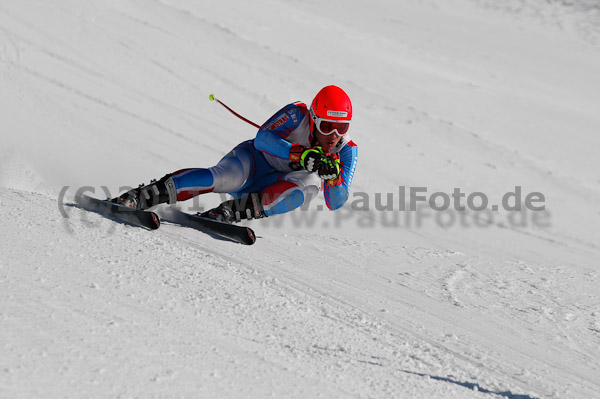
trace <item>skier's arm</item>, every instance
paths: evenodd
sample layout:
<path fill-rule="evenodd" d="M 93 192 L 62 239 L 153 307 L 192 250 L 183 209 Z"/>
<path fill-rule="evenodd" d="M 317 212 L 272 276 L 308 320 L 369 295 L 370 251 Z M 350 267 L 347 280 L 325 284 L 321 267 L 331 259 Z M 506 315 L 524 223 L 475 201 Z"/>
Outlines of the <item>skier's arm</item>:
<path fill-rule="evenodd" d="M 349 198 L 349 191 L 355 171 L 357 159 L 357 147 L 355 143 L 350 140 L 342 149 L 339 154 L 341 163 L 340 176 L 336 179 L 324 182 L 324 196 L 327 207 L 331 210 L 335 210 L 343 206 Z"/>
<path fill-rule="evenodd" d="M 298 127 L 302 119 L 303 113 L 302 105 L 306 108 L 305 104 L 298 103 L 292 103 L 283 108 L 270 118 L 258 131 L 254 144 L 257 149 L 263 152 L 285 159 L 289 159 L 290 151 L 292 144 L 286 140 L 293 130 Z"/>

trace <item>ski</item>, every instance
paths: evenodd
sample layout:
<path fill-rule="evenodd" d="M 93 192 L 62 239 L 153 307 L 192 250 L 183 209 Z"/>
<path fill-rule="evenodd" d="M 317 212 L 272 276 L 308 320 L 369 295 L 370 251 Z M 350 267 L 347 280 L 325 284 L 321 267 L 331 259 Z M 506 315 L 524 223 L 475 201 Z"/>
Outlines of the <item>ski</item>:
<path fill-rule="evenodd" d="M 253 245 L 256 241 L 256 236 L 253 230 L 248 227 L 218 221 L 200 216 L 196 214 L 188 214 L 180 211 L 180 215 L 185 219 L 185 225 L 213 235 L 243 244 L 248 245 Z"/>
<path fill-rule="evenodd" d="M 82 208 L 91 211 L 96 212 L 123 222 L 153 230 L 160 228 L 160 220 L 157 214 L 151 211 L 137 210 L 126 207 L 112 202 L 108 200 L 102 200 L 90 197 L 86 195 L 82 195 L 76 198 L 76 203 Z M 177 223 L 223 238 L 246 245 L 251 245 L 255 243 L 256 239 L 255 233 L 251 228 L 218 221 L 193 214 L 178 212 L 176 216 Z"/>
<path fill-rule="evenodd" d="M 108 200 L 102 200 L 90 197 L 86 195 L 76 196 L 76 203 L 82 208 L 86 210 L 99 213 L 105 216 L 110 217 L 123 222 L 152 230 L 158 229 L 160 226 L 160 220 L 156 213 L 150 211 L 138 210 L 114 203 Z"/>

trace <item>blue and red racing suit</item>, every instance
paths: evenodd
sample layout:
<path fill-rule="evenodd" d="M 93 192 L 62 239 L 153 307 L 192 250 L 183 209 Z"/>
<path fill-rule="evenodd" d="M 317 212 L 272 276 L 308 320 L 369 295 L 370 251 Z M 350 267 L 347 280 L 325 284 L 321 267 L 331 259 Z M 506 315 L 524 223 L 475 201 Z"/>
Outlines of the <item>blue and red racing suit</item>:
<path fill-rule="evenodd" d="M 172 177 L 177 193 L 177 201 L 184 201 L 200 194 L 209 192 L 228 193 L 236 199 L 253 192 L 260 192 L 266 216 L 288 212 L 313 199 L 322 186 L 327 207 L 332 210 L 342 207 L 347 201 L 357 161 L 357 146 L 351 140 L 348 134 L 344 134 L 332 153 L 339 153 L 341 176 L 333 186 L 330 181 L 322 182 L 316 173 L 308 172 L 289 160 L 290 151 L 292 144 L 298 144 L 308 147 L 316 145 L 316 141 L 310 132 L 309 124 L 310 119 L 307 107 L 304 103 L 296 102 L 285 106 L 270 118 L 258 131 L 255 139 L 240 143 L 227 154 L 214 166 L 209 168 L 185 169 L 174 173 Z"/>

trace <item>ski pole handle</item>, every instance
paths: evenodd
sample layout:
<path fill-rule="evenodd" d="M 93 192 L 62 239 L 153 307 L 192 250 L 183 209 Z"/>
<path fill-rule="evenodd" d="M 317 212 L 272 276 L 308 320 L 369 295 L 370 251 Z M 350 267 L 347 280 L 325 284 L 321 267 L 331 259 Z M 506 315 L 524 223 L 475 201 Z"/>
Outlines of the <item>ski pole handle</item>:
<path fill-rule="evenodd" d="M 234 115 L 244 121 L 257 128 L 261 127 L 257 124 L 240 115 L 218 99 L 213 95 L 215 94 L 210 94 L 209 97 L 210 101 L 215 101 L 221 105 L 229 111 Z"/>

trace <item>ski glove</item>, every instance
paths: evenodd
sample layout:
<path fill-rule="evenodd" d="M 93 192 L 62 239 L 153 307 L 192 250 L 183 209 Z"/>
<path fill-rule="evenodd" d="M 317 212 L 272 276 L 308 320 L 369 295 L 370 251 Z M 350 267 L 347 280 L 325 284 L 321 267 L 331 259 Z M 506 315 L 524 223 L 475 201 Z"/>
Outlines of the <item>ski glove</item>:
<path fill-rule="evenodd" d="M 291 149 L 289 158 L 291 161 L 299 163 L 303 168 L 310 172 L 315 172 L 323 180 L 334 180 L 338 178 L 340 174 L 340 162 L 338 154 L 326 154 L 321 147 L 305 147 L 298 144 L 294 144 Z"/>
<path fill-rule="evenodd" d="M 335 153 L 328 156 L 332 159 L 331 160 L 335 165 L 335 173 L 330 173 L 330 178 L 326 179 L 326 184 L 333 187 L 341 185 L 343 183 L 343 179 L 341 174 L 340 171 L 340 159 L 339 154 Z"/>

